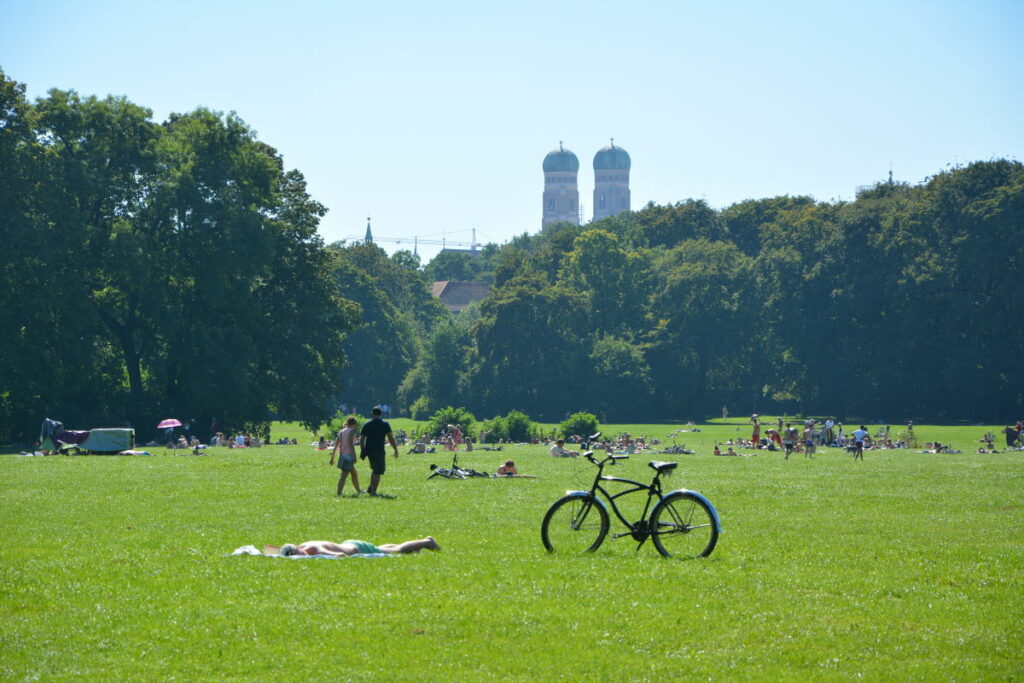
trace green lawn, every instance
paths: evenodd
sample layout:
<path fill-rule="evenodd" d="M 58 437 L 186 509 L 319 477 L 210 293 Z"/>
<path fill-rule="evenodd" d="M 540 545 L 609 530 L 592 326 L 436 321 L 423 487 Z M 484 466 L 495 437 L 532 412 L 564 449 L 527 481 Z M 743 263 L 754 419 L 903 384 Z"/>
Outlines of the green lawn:
<path fill-rule="evenodd" d="M 676 459 L 682 464 L 668 486 L 694 488 L 711 498 L 721 515 L 724 532 L 712 557 L 694 561 L 663 560 L 648 543 L 637 553 L 629 540 L 609 541 L 593 556 L 550 556 L 542 550 L 538 529 L 545 510 L 565 489 L 588 485 L 593 469 L 580 459 L 551 459 L 543 446 L 515 446 L 498 453 L 459 454 L 461 463 L 493 471 L 506 457 L 540 479 L 427 481 L 428 464 L 448 462 L 446 454 L 402 455 L 382 481 L 389 498 L 335 498 L 336 472 L 297 425 L 277 425 L 273 438 L 295 435 L 302 445 L 245 451 L 218 449 L 208 456 L 174 456 L 154 447 L 155 457 L 0 457 L 0 675 L 1 679 L 343 679 L 379 677 L 434 680 L 592 678 L 612 680 L 681 677 L 781 679 L 1019 679 L 1024 671 L 1024 451 L 990 456 L 973 453 L 984 427 L 916 427 L 923 440 L 943 440 L 965 451 L 960 456 L 868 451 L 862 464 L 833 449 L 811 460 L 765 453 L 749 458 L 712 458 L 711 444 L 750 431 L 738 421 L 679 436 L 697 455 L 635 457 L 610 473 L 647 480 L 649 458 Z M 435 535 L 444 551 L 392 559 L 288 560 L 227 556 L 238 545 L 360 538 L 383 543 L 427 535 Z M 604 426 L 605 431 L 665 437 L 675 425 Z"/>

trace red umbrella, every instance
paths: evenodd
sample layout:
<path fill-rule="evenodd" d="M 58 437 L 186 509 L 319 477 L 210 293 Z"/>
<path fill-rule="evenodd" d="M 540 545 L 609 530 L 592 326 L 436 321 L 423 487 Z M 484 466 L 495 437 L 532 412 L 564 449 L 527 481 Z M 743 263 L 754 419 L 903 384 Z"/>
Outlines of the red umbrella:
<path fill-rule="evenodd" d="M 170 419 L 165 419 L 158 424 L 156 428 L 161 429 L 172 427 L 179 427 L 183 425 L 178 419 L 168 418 Z"/>

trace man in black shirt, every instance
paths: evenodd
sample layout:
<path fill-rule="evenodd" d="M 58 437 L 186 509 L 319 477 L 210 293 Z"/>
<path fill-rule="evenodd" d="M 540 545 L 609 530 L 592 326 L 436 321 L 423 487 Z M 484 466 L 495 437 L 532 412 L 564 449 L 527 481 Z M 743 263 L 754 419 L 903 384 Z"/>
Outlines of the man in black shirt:
<path fill-rule="evenodd" d="M 397 444 L 392 433 L 389 423 L 382 419 L 382 410 L 378 405 L 371 410 L 372 419 L 366 422 L 362 427 L 359 440 L 361 458 L 369 459 L 371 466 L 371 480 L 367 492 L 371 495 L 376 495 L 380 476 L 385 473 L 386 467 L 385 438 L 390 444 L 395 458 L 399 456 Z"/>

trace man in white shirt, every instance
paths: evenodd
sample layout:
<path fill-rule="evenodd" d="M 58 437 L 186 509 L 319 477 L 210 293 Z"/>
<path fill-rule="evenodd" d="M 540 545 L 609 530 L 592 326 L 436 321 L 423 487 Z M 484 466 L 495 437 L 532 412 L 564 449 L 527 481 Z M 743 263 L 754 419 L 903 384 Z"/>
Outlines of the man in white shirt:
<path fill-rule="evenodd" d="M 550 455 L 553 457 L 571 457 L 576 455 L 575 453 L 564 448 L 564 440 L 560 439 L 550 448 Z"/>

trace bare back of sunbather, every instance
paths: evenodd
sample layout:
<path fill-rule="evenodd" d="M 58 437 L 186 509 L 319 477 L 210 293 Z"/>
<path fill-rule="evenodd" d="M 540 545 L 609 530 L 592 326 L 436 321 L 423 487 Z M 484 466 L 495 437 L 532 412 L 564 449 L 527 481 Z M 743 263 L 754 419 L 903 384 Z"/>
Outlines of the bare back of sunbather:
<path fill-rule="evenodd" d="M 328 541 L 310 541 L 297 545 L 297 554 L 343 556 L 351 556 L 365 551 L 355 544 L 350 542 L 336 543 Z M 435 550 L 441 549 L 433 537 L 428 537 L 397 544 L 382 544 L 375 547 L 379 552 L 387 554 L 404 554 L 417 553 L 424 549 Z"/>

